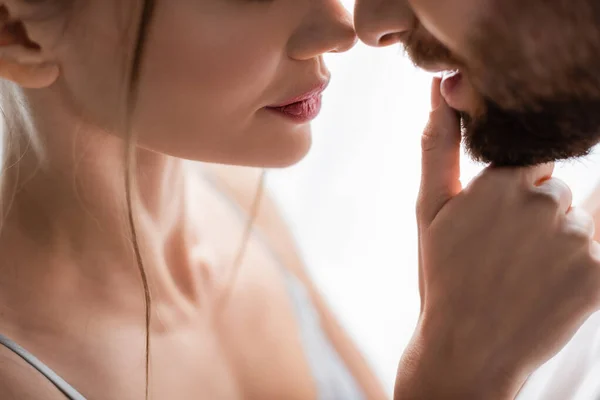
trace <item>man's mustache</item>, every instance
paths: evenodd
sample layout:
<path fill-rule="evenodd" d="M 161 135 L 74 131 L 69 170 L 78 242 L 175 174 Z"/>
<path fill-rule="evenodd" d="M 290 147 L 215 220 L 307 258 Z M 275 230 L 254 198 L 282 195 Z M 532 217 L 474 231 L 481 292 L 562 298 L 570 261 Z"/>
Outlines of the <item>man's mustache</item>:
<path fill-rule="evenodd" d="M 450 50 L 422 28 L 421 26 L 416 26 L 406 38 L 403 43 L 403 48 L 405 53 L 416 67 L 430 71 L 437 71 L 458 69 L 463 64 L 459 62 Z"/>

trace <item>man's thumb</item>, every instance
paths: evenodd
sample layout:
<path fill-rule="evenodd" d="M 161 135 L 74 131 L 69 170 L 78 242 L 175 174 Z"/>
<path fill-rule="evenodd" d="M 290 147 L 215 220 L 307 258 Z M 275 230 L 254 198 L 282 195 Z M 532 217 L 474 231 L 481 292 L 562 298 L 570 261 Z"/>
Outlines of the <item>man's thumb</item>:
<path fill-rule="evenodd" d="M 461 140 L 460 123 L 456 114 L 446 103 L 441 94 L 441 81 L 438 77 L 433 80 L 431 97 L 432 107 L 429 120 L 422 137 L 422 164 L 421 185 L 418 206 L 418 217 L 421 224 L 429 225 L 435 218 L 444 205 L 461 190 L 460 177 L 460 144 Z"/>

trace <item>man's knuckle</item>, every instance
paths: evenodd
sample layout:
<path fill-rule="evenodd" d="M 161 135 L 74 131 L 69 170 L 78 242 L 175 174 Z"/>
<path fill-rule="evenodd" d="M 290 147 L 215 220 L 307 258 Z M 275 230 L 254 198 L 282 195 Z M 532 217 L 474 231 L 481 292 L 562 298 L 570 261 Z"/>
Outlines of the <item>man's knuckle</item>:
<path fill-rule="evenodd" d="M 428 129 L 426 129 L 421 137 L 421 147 L 423 152 L 429 152 L 435 150 L 439 146 L 440 138 L 437 134 Z"/>
<path fill-rule="evenodd" d="M 430 195 L 427 196 L 423 195 L 419 195 L 414 208 L 418 226 L 428 224 L 431 217 L 431 212 L 432 204 Z"/>
<path fill-rule="evenodd" d="M 416 216 L 419 221 L 423 219 L 425 213 L 424 210 L 425 207 L 422 199 L 418 199 L 415 205 L 415 212 Z"/>

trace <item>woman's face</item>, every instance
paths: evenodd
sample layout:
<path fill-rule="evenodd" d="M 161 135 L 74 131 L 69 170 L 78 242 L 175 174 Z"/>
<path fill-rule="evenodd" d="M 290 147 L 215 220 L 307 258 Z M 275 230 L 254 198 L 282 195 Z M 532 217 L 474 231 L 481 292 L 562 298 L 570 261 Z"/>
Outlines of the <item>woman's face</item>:
<path fill-rule="evenodd" d="M 154 151 L 188 159 L 222 163 L 262 166 L 286 166 L 298 161 L 306 154 L 311 144 L 310 120 L 315 117 L 320 106 L 320 93 L 328 83 L 330 76 L 321 56 L 325 53 L 345 51 L 352 47 L 356 41 L 351 18 L 338 0 L 157 0 L 148 36 L 133 127 L 138 145 Z M 74 9 L 65 26 L 60 44 L 55 51 L 61 65 L 61 86 L 68 95 L 67 104 L 74 104 L 85 119 L 125 138 L 125 131 L 119 127 L 117 106 L 122 109 L 124 92 L 128 85 L 124 72 L 130 64 L 141 7 L 141 0 L 89 0 Z"/>

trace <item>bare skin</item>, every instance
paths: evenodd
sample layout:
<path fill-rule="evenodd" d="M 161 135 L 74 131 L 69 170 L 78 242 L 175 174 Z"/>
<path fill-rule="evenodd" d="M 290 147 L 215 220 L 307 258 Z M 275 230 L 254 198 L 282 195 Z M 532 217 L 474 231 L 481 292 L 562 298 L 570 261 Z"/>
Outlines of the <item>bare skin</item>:
<path fill-rule="evenodd" d="M 474 157 L 497 165 L 534 165 L 579 154 L 597 143 L 597 103 L 591 101 L 575 119 L 593 126 L 587 129 L 561 123 L 570 106 L 581 112 L 579 83 L 569 78 L 586 74 L 562 74 L 563 70 L 589 71 L 595 77 L 599 60 L 587 56 L 582 63 L 568 49 L 585 49 L 584 37 L 592 37 L 590 47 L 597 46 L 597 15 L 589 12 L 597 3 L 586 0 L 578 2 L 534 2 L 527 10 L 519 0 L 488 1 L 470 0 L 356 0 L 355 25 L 359 37 L 371 46 L 404 45 L 415 64 L 432 71 L 459 70 L 459 74 L 434 84 L 431 119 L 423 137 L 423 164 L 421 190 L 417 210 L 420 240 L 421 318 L 412 342 L 399 365 L 396 399 L 514 399 L 530 374 L 562 348 L 591 314 L 600 308 L 600 254 L 598 243 L 590 240 L 594 235 L 594 221 L 585 211 L 571 208 L 571 191 L 562 181 L 551 177 L 554 166 L 546 164 L 535 168 L 487 168 L 464 189 L 460 183 L 460 140 Z M 535 99 L 550 103 L 572 96 L 574 104 L 562 103 L 553 113 L 547 105 L 536 109 L 547 126 L 534 129 L 535 112 L 526 112 L 522 105 Z M 598 83 L 588 83 L 581 86 L 597 94 Z M 465 116 L 472 120 L 489 121 L 474 128 Z M 462 112 L 462 131 L 455 111 Z M 528 59 L 517 60 L 519 51 Z M 540 142 L 528 142 L 536 136 Z"/>
<path fill-rule="evenodd" d="M 284 0 L 269 2 L 226 0 L 174 0 L 158 3 L 147 45 L 146 68 L 140 78 L 139 100 L 131 124 L 136 137 L 136 187 L 134 219 L 152 294 L 151 399 L 315 399 L 317 394 L 299 339 L 297 323 L 283 284 L 281 268 L 287 268 L 305 283 L 321 315 L 325 331 L 370 399 L 385 398 L 383 391 L 310 283 L 284 226 L 267 199 L 258 222 L 270 244 L 251 238 L 237 280 L 229 279 L 245 222 L 222 194 L 227 191 L 246 211 L 256 178 L 218 173 L 223 190 L 215 190 L 183 160 L 267 167 L 290 165 L 302 158 L 310 146 L 310 125 L 277 115 L 268 107 L 324 85 L 329 77 L 321 55 L 349 49 L 356 39 L 348 13 L 334 0 Z M 69 15 L 47 3 L 1 0 L 0 70 L 3 113 L 21 151 L 10 152 L 2 196 L 3 226 L 0 242 L 0 330 L 31 351 L 90 399 L 144 399 L 144 298 L 126 220 L 123 155 L 128 131 L 123 128 L 123 66 L 130 62 L 119 46 L 136 42 L 125 27 L 140 12 L 139 1 L 88 0 Z M 538 190 L 535 182 L 551 177 L 551 170 L 488 171 L 463 193 L 458 186 L 458 124 L 446 108 L 438 108 L 424 137 L 423 188 L 419 204 L 423 309 L 420 326 L 401 364 L 396 395 L 400 399 L 433 399 L 450 390 L 458 398 L 511 398 L 528 371 L 551 356 L 577 327 L 582 316 L 599 305 L 591 290 L 598 287 L 598 265 L 586 220 L 567 212 L 570 204 L 569 188 L 552 178 Z M 0 365 L 0 390 L 18 399 L 62 398 L 36 373 L 2 349 L 6 362 Z M 561 303 L 581 281 L 590 283 L 580 303 L 569 302 L 568 316 L 559 320 L 536 304 Z M 481 235 L 502 210 L 501 235 Z M 493 335 L 485 335 L 503 316 L 511 321 Z M 537 353 L 524 355 L 521 349 L 543 340 Z M 472 303 L 498 312 L 469 314 Z M 489 279 L 504 272 L 517 277 L 514 282 Z M 533 281 L 539 283 L 538 297 L 526 296 Z M 234 289 L 224 306 L 220 301 L 228 288 Z M 480 368 L 489 359 L 499 360 L 492 368 Z M 573 271 L 573 280 L 562 281 L 565 271 Z M 459 357 L 439 349 L 460 349 Z M 570 224 L 581 228 L 577 233 L 566 229 Z M 547 240 L 554 244 L 549 258 Z"/>
<path fill-rule="evenodd" d="M 326 84 L 329 78 L 322 54 L 347 50 L 357 41 L 348 14 L 338 1 L 284 1 L 273 5 L 248 1 L 157 2 L 148 45 L 134 129 L 137 133 L 135 214 L 137 231 L 152 295 L 152 336 L 150 393 L 152 398 L 313 399 L 318 394 L 300 342 L 298 324 L 283 281 L 282 269 L 288 269 L 305 283 L 323 319 L 323 327 L 370 399 L 384 398 L 384 392 L 309 281 L 278 216 L 266 200 L 257 224 L 264 227 L 267 243 L 251 238 L 236 281 L 230 275 L 246 221 L 226 198 L 246 199 L 255 195 L 256 180 L 225 173 L 219 180 L 233 191 L 224 196 L 180 158 L 244 165 L 288 165 L 303 157 L 310 146 L 310 124 L 293 122 L 266 109 Z M 0 331 L 35 354 L 89 399 L 144 399 L 144 298 L 125 218 L 123 105 L 124 67 L 129 61 L 127 51 L 136 39 L 125 26 L 138 24 L 141 2 L 103 1 L 80 2 L 67 13 L 59 1 L 41 5 L 11 0 L 0 2 L 0 74 L 2 78 L 3 108 L 17 149 L 7 157 L 12 167 L 4 171 L 3 222 L 1 238 Z M 63 398 L 40 375 L 1 348 L 6 363 L 0 364 L 0 391 L 19 399 Z M 273 252 L 282 253 L 283 266 L 274 259 Z M 220 301 L 232 289 L 226 304 Z"/>
<path fill-rule="evenodd" d="M 189 201 L 202 203 L 204 212 L 196 213 L 193 219 L 201 229 L 194 229 L 196 236 L 203 239 L 188 244 L 175 240 L 166 251 L 178 248 L 187 248 L 191 260 L 173 260 L 164 272 L 169 274 L 171 285 L 179 287 L 168 296 L 155 298 L 156 317 L 153 328 L 152 355 L 152 393 L 156 398 L 303 399 L 316 398 L 316 389 L 298 335 L 298 325 L 283 282 L 282 268 L 287 268 L 306 284 L 324 322 L 324 329 L 370 399 L 385 399 L 385 393 L 360 354 L 339 325 L 306 274 L 291 238 L 268 195 L 263 200 L 255 227 L 265 233 L 268 244 L 255 237 L 248 244 L 247 253 L 226 306 L 220 307 L 220 296 L 229 290 L 231 259 L 246 221 L 235 211 L 236 203 L 245 211 L 253 201 L 258 181 L 258 170 L 209 165 L 203 175 L 193 171 L 197 185 Z M 90 294 L 101 278 L 78 279 L 66 296 L 57 301 L 56 296 L 33 299 L 24 292 L 25 298 L 3 286 L 2 295 L 3 315 L 0 330 L 30 350 L 90 399 L 103 398 L 138 399 L 143 395 L 143 344 L 144 326 L 140 313 L 139 288 L 131 296 L 121 296 L 119 290 L 113 289 L 103 294 L 114 299 L 110 302 Z M 3 358 L 12 362 L 2 362 L 2 376 L 11 380 L 0 380 L 2 393 L 13 393 L 14 399 L 63 399 L 61 395 L 34 371 L 4 349 L 0 349 Z M 3 241 L 21 249 L 19 260 L 2 260 L 1 268 L 17 268 L 40 261 L 39 247 L 25 240 Z M 28 309 L 34 303 L 45 316 L 32 323 Z M 207 173 L 213 176 L 219 188 L 207 182 L 203 176 Z M 55 327 L 52 336 L 40 331 L 42 327 Z M 283 266 L 272 255 L 273 251 L 282 256 Z M 202 233 L 203 228 L 212 234 L 208 236 Z M 72 264 L 56 268 L 77 267 Z M 97 310 L 92 318 L 89 310 Z M 35 257 L 23 257 L 30 252 Z"/>
<path fill-rule="evenodd" d="M 594 222 L 596 227 L 600 227 L 600 186 L 597 182 L 593 189 L 583 203 L 581 206 L 593 216 Z M 600 240 L 600 229 L 596 229 L 594 237 L 596 241 Z"/>
<path fill-rule="evenodd" d="M 432 113 L 422 139 L 423 149 L 422 178 L 417 214 L 419 228 L 421 313 L 418 327 L 400 363 L 394 399 L 514 399 L 530 375 L 565 346 L 589 316 L 600 309 L 600 245 L 591 239 L 594 234 L 594 221 L 585 211 L 571 207 L 572 193 L 564 182 L 552 177 L 553 163 L 533 168 L 487 168 L 464 189 L 460 182 L 460 136 L 459 121 L 440 93 L 439 80 L 435 80 L 432 89 Z M 474 251 L 460 251 L 468 247 Z"/>

